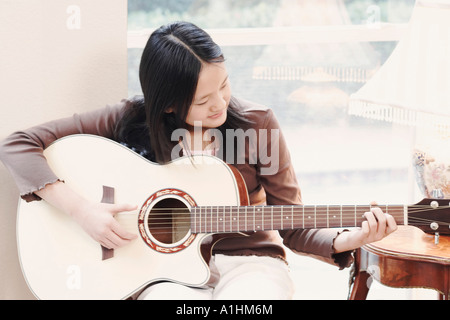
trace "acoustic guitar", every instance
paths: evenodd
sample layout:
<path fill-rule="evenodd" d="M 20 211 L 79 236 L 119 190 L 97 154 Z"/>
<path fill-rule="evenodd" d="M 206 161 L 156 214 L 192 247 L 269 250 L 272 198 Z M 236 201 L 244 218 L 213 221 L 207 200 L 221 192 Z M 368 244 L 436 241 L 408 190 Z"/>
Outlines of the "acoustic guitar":
<path fill-rule="evenodd" d="M 102 137 L 87 135 L 74 135 L 57 140 L 43 152 L 52 170 L 78 193 L 89 199 L 97 201 L 135 204 L 139 206 L 135 212 L 119 214 L 115 217 L 127 230 L 137 234 L 138 238 L 128 245 L 115 250 L 107 250 L 92 239 L 68 216 L 43 201 L 26 202 L 19 199 L 17 223 L 17 235 L 19 258 L 26 281 L 34 295 L 40 299 L 125 299 L 138 292 L 150 284 L 163 281 L 170 281 L 189 286 L 202 287 L 218 280 L 211 276 L 210 265 L 213 245 L 224 237 L 252 232 L 301 228 L 339 228 L 360 226 L 364 220 L 363 213 L 370 210 L 370 206 L 346 205 L 313 205 L 249 206 L 247 191 L 243 179 L 235 168 L 212 156 L 200 155 L 180 158 L 165 165 L 159 165 L 151 162 L 122 145 Z M 437 199 L 425 199 L 416 205 L 388 205 L 379 207 L 395 217 L 397 223 L 417 226 L 427 232 L 449 234 L 450 217 L 449 200 Z"/>

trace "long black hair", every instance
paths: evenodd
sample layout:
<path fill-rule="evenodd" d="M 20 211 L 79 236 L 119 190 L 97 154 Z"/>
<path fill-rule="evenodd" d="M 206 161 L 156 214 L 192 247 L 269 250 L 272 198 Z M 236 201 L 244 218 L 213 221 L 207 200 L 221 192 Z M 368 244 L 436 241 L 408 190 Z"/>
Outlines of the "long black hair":
<path fill-rule="evenodd" d="M 134 100 L 132 106 L 126 110 L 116 130 L 116 139 L 137 151 L 149 159 L 161 163 L 165 163 L 171 161 L 171 152 L 178 142 L 170 140 L 173 131 L 180 128 L 186 128 L 186 119 L 196 91 L 200 72 L 202 68 L 202 63 L 217 63 L 226 61 L 221 49 L 205 31 L 191 23 L 183 22 L 176 22 L 161 27 L 152 33 L 143 52 L 141 60 L 139 74 L 143 97 Z M 227 112 L 227 121 L 219 128 L 223 133 L 227 129 L 247 128 L 250 123 L 242 114 L 236 100 L 232 97 Z M 169 108 L 174 112 L 168 112 Z"/>

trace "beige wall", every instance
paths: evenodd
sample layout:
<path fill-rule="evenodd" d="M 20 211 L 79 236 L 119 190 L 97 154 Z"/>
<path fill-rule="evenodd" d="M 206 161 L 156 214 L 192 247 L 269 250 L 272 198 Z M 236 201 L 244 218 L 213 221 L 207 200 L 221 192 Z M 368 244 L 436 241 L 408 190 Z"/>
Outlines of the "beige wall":
<path fill-rule="evenodd" d="M 12 132 L 47 120 L 65 116 L 117 102 L 127 96 L 127 55 L 126 40 L 127 18 L 127 0 L 0 0 L 0 140 Z M 34 297 L 28 289 L 21 272 L 17 254 L 15 231 L 15 221 L 18 198 L 17 188 L 3 165 L 0 166 L 0 299 L 33 299 Z"/>

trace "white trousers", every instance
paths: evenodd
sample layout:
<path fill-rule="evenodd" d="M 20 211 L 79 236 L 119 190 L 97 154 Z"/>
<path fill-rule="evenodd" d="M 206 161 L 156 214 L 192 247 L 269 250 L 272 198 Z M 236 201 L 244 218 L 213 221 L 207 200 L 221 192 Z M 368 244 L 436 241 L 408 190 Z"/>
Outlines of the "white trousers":
<path fill-rule="evenodd" d="M 189 287 L 174 283 L 166 282 L 152 285 L 143 291 L 138 298 L 140 300 L 291 300 L 294 293 L 294 286 L 289 272 L 289 268 L 284 262 L 279 259 L 269 257 L 249 256 L 237 256 L 215 255 L 214 262 L 220 274 L 220 279 L 217 285 L 213 288 L 202 289 Z"/>

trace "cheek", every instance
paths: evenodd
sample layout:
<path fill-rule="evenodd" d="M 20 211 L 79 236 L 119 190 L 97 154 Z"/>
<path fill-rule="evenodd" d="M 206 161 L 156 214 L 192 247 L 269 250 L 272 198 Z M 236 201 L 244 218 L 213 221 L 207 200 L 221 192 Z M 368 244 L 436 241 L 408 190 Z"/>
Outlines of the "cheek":
<path fill-rule="evenodd" d="M 193 107 L 191 107 L 188 114 L 186 119 L 186 123 L 191 126 L 194 126 L 194 122 L 197 121 L 201 121 L 204 117 L 201 111 L 199 108 Z"/>
<path fill-rule="evenodd" d="M 223 95 L 224 99 L 225 101 L 226 99 L 227 105 L 228 105 L 231 99 L 231 89 L 229 85 L 226 90 L 225 90 Z"/>

